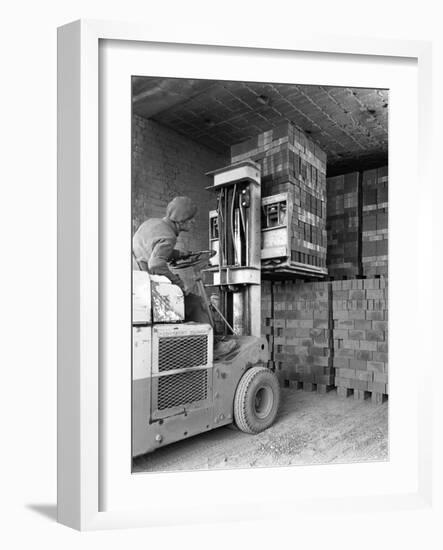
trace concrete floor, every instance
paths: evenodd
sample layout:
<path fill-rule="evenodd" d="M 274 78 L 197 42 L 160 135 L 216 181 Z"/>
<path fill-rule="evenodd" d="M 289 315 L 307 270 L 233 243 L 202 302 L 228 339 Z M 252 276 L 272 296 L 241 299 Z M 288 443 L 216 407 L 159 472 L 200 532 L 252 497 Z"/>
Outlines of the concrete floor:
<path fill-rule="evenodd" d="M 158 471 L 198 470 L 286 465 L 297 465 L 375 461 L 388 460 L 388 402 L 377 406 L 368 401 L 357 401 L 352 398 L 340 399 L 334 391 L 324 394 L 291 389 L 282 389 L 282 401 L 278 417 L 274 425 L 263 433 L 256 435 L 249 435 L 228 427 L 219 428 L 174 444 L 134 460 L 133 472 Z"/>

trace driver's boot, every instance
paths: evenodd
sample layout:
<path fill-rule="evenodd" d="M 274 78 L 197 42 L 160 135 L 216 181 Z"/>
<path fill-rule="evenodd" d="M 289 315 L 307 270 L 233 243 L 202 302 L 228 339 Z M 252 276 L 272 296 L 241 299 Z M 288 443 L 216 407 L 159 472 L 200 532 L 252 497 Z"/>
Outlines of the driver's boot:
<path fill-rule="evenodd" d="M 226 340 L 222 337 L 221 339 L 216 338 L 214 342 L 214 357 L 215 359 L 227 356 L 234 351 L 239 347 L 238 341 L 234 339 Z"/>

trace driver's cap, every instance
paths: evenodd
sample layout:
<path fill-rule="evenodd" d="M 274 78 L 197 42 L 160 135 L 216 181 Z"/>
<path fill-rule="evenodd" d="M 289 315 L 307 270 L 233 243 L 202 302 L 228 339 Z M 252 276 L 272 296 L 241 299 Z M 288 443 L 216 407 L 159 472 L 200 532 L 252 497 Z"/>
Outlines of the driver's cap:
<path fill-rule="evenodd" d="M 167 206 L 166 213 L 166 217 L 170 219 L 175 222 L 184 222 L 194 217 L 197 211 L 197 207 L 193 201 L 189 198 L 184 196 L 178 196 L 173 199 Z"/>

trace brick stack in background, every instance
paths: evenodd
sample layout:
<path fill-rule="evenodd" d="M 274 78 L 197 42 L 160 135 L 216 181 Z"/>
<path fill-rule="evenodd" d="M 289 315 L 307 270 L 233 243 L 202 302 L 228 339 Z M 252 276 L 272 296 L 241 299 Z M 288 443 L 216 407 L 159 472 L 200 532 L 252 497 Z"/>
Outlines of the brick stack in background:
<path fill-rule="evenodd" d="M 261 167 L 261 184 L 262 198 L 284 192 L 289 193 L 289 200 L 293 207 L 293 213 L 291 227 L 291 261 L 299 262 L 326 269 L 326 154 L 291 123 L 286 123 L 244 142 L 231 147 L 231 162 L 235 163 L 248 159 L 257 162 Z"/>
<path fill-rule="evenodd" d="M 363 275 L 367 277 L 372 277 L 378 275 L 388 277 L 388 166 L 381 168 L 363 172 L 362 193 L 362 257 Z"/>
<path fill-rule="evenodd" d="M 388 384 L 388 284 L 386 278 L 332 281 L 332 313 L 333 329 L 332 333 L 334 350 L 333 365 L 335 369 L 335 384 L 339 395 L 345 397 L 352 395 L 357 399 L 370 399 L 376 403 L 382 403 L 389 393 Z"/>
<path fill-rule="evenodd" d="M 273 366 L 281 384 L 303 389 L 307 391 L 315 390 L 324 393 L 334 385 L 334 377 L 330 349 L 330 283 L 319 282 L 315 283 L 304 283 L 300 281 L 274 281 L 272 285 L 272 310 L 268 308 L 270 303 L 265 295 L 265 304 L 262 308 L 262 314 L 273 313 L 273 317 L 263 317 L 263 329 L 271 344 L 270 351 Z"/>
<path fill-rule="evenodd" d="M 329 277 L 338 278 L 352 278 L 359 275 L 359 241 L 360 237 L 359 226 L 359 203 L 358 199 L 359 173 L 355 172 L 348 174 L 327 178 L 327 264 Z"/>

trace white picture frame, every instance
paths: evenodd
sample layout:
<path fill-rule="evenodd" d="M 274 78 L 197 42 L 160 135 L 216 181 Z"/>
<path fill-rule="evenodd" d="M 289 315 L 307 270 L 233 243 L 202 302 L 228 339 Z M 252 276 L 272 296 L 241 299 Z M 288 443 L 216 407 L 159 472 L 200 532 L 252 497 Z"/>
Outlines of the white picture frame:
<path fill-rule="evenodd" d="M 60 28 L 58 36 L 58 131 L 58 285 L 58 522 L 81 530 L 251 519 L 288 514 L 276 502 L 302 514 L 335 508 L 336 512 L 412 509 L 431 510 L 433 489 L 431 428 L 428 421 L 432 414 L 432 402 L 424 391 L 431 385 L 432 371 L 431 351 L 426 351 L 420 381 L 392 379 L 391 424 L 403 414 L 412 421 L 411 436 L 414 457 L 402 457 L 400 452 L 391 454 L 391 464 L 336 465 L 333 472 L 317 465 L 318 487 L 311 486 L 311 493 L 301 486 L 300 477 L 309 477 L 309 467 L 171 474 L 155 474 L 127 479 L 130 469 L 130 449 L 126 466 L 117 461 L 108 463 L 109 435 L 105 427 L 110 412 L 106 404 L 118 390 L 122 393 L 122 403 L 128 403 L 121 386 L 103 385 L 103 375 L 107 354 L 103 352 L 103 308 L 118 281 L 102 283 L 103 265 L 112 260 L 104 258 L 103 233 L 108 230 L 108 209 L 115 209 L 119 197 L 104 199 L 100 166 L 103 145 L 100 141 L 99 113 L 104 109 L 99 95 L 100 65 L 113 62 L 110 55 L 101 56 L 100 45 L 107 41 L 125 49 L 124 60 L 138 44 L 155 45 L 150 60 L 161 55 L 162 48 L 186 48 L 211 60 L 218 48 L 232 59 L 245 53 L 278 56 L 284 66 L 288 55 L 298 53 L 322 57 L 326 64 L 335 56 L 350 62 L 370 63 L 372 59 L 385 59 L 393 66 L 408 59 L 418 83 L 418 94 L 410 90 L 419 123 L 411 122 L 411 142 L 418 137 L 418 148 L 410 153 L 412 170 L 417 166 L 421 192 L 426 193 L 432 185 L 430 154 L 430 130 L 432 113 L 430 109 L 431 47 L 428 42 L 316 36 L 298 33 L 293 37 L 251 39 L 247 32 L 243 38 L 216 37 L 208 41 L 203 33 L 190 39 L 185 30 L 168 36 L 146 29 L 143 25 L 97 21 L 78 21 Z M 420 201 L 409 196 L 403 203 L 407 208 L 418 204 L 416 240 L 410 239 L 416 265 L 426 265 L 432 253 L 428 247 L 418 245 L 433 223 Z M 395 298 L 402 291 L 400 279 L 398 289 L 394 291 L 390 359 L 402 363 L 410 374 L 418 347 L 401 351 L 401 332 L 394 332 L 401 322 L 401 308 L 396 311 Z M 425 270 L 410 268 L 411 308 L 421 316 L 431 314 L 431 287 L 423 285 Z M 370 491 L 369 483 L 360 493 L 354 489 L 363 476 L 395 480 L 382 494 L 376 486 Z M 221 488 L 210 507 L 208 501 L 189 494 L 189 487 L 203 484 Z M 285 496 L 269 484 L 270 474 L 277 484 L 296 482 L 301 494 Z M 222 495 L 222 487 L 237 487 L 243 483 L 248 492 L 227 506 L 229 495 Z M 150 497 L 143 507 L 130 497 L 137 485 L 149 487 Z M 172 505 L 162 495 L 165 489 L 176 492 L 179 501 L 188 494 L 187 507 Z M 396 381 L 403 390 L 414 392 L 412 412 L 407 410 L 401 392 L 395 393 Z M 118 484 L 111 499 L 103 498 L 103 485 Z M 406 336 L 425 334 L 417 319 Z M 393 147 L 393 177 L 403 177 L 396 170 L 399 153 Z M 394 248 L 391 258 L 395 267 L 405 250 Z M 261 483 L 267 488 L 258 497 L 253 488 Z M 392 217 L 401 216 L 393 201 Z M 116 248 L 122 250 L 125 241 L 114 235 L 119 242 Z M 406 188 L 412 188 L 412 179 L 406 175 Z M 398 434 L 400 450 L 404 435 Z M 392 233 L 393 243 L 397 238 L 395 227 Z M 129 469 L 119 478 L 122 467 Z M 403 217 L 397 227 L 405 227 Z M 274 513 L 265 505 L 271 502 Z M 401 118 L 401 111 L 391 116 Z M 348 478 L 346 487 L 340 480 Z M 195 74 L 202 70 L 195 65 Z"/>

